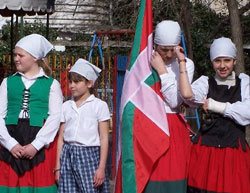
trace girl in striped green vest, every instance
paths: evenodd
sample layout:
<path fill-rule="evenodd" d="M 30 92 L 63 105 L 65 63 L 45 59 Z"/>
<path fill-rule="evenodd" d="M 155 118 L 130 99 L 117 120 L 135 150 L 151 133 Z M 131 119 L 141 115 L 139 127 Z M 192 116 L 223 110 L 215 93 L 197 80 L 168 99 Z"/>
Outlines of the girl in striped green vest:
<path fill-rule="evenodd" d="M 34 193 L 41 193 L 45 192 L 50 193 L 58 192 L 54 181 L 53 169 L 55 165 L 56 146 L 53 141 L 56 135 L 60 121 L 61 109 L 63 99 L 59 83 L 49 75 L 49 69 L 45 57 L 52 48 L 52 44 L 45 38 L 38 34 L 32 34 L 23 38 L 17 42 L 14 52 L 15 56 L 14 59 L 16 66 L 17 72 L 11 76 L 4 79 L 0 87 L 0 141 L 1 145 L 0 152 L 0 193 Z"/>

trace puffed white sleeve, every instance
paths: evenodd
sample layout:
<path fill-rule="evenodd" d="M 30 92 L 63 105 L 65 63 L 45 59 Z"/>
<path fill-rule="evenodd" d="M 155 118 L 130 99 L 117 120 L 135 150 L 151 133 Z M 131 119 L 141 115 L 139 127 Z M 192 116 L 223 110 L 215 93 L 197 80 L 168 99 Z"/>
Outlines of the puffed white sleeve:
<path fill-rule="evenodd" d="M 45 123 L 36 136 L 36 137 L 31 144 L 38 150 L 39 150 L 44 146 L 48 146 L 54 139 L 58 131 L 59 125 L 60 125 L 61 115 L 62 109 L 63 97 L 60 85 L 58 81 L 54 79 L 52 84 L 51 87 L 49 95 L 49 108 L 48 113 L 49 115 Z"/>
<path fill-rule="evenodd" d="M 242 73 L 238 76 L 241 80 L 241 97 L 242 101 L 240 101 L 230 104 L 232 103 L 227 103 L 226 108 L 224 114 L 224 116 L 230 118 L 240 125 L 244 125 L 245 126 L 249 124 L 250 124 L 250 77 L 247 75 Z"/>
<path fill-rule="evenodd" d="M 18 142 L 13 138 L 9 135 L 7 128 L 5 124 L 5 118 L 7 114 L 7 106 L 8 102 L 7 95 L 7 78 L 5 78 L 2 82 L 0 88 L 0 142 L 4 147 L 10 151 Z"/>
<path fill-rule="evenodd" d="M 177 73 L 175 74 L 171 73 L 167 73 L 160 75 L 161 83 L 161 92 L 164 98 L 166 103 L 168 104 L 171 109 L 173 109 L 177 108 L 182 104 L 183 100 L 180 93 L 179 88 L 178 82 L 179 76 L 179 71 L 178 66 L 176 66 L 175 69 L 176 69 L 174 73 Z M 187 58 L 186 57 L 187 61 L 186 66 L 187 74 L 189 79 L 190 85 L 192 81 L 194 73 L 194 65 L 193 61 Z M 178 65 L 177 62 L 175 65 Z"/>
<path fill-rule="evenodd" d="M 98 122 L 106 121 L 110 119 L 110 113 L 107 103 L 103 101 L 99 100 L 98 110 L 97 115 L 98 118 Z"/>
<path fill-rule="evenodd" d="M 65 123 L 66 121 L 66 114 L 67 108 L 69 101 L 67 101 L 63 103 L 62 108 L 60 120 L 61 123 Z"/>
<path fill-rule="evenodd" d="M 209 87 L 208 82 L 208 77 L 206 76 L 202 76 L 192 83 L 191 88 L 193 93 L 193 97 L 191 99 L 187 99 L 183 101 L 191 107 L 194 108 L 199 106 L 203 104 L 203 102 L 207 97 Z"/>

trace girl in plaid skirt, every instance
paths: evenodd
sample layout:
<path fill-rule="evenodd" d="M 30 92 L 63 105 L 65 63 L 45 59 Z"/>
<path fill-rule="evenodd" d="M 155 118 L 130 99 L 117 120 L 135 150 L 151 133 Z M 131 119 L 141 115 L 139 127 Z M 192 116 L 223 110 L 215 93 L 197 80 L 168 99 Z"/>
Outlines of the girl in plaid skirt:
<path fill-rule="evenodd" d="M 105 170 L 108 151 L 108 120 L 111 119 L 107 103 L 95 97 L 91 92 L 91 90 L 101 70 L 84 59 L 78 59 L 69 72 L 69 87 L 72 93 L 73 99 L 65 102 L 63 106 L 57 149 L 57 160 L 56 167 L 54 171 L 56 180 L 59 186 L 58 191 L 60 193 L 109 193 L 109 185 Z"/>

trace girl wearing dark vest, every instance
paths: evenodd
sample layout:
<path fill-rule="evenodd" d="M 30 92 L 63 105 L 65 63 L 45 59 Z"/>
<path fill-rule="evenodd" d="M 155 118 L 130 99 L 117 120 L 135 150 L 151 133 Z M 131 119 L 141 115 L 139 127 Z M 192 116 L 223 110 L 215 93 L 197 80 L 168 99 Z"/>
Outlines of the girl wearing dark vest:
<path fill-rule="evenodd" d="M 203 104 L 203 123 L 201 128 L 197 135 L 192 139 L 194 143 L 192 147 L 189 173 L 188 184 L 188 192 L 193 193 L 250 193 L 250 152 L 249 147 L 245 139 L 245 126 L 250 124 L 250 77 L 243 73 L 236 76 L 233 70 L 236 63 L 236 50 L 235 46 L 229 38 L 221 38 L 214 40 L 210 48 L 210 57 L 215 73 L 215 77 L 202 76 L 191 85 L 184 80 L 185 73 L 180 81 L 180 90 L 186 103 L 193 107 Z"/>
<path fill-rule="evenodd" d="M 55 166 L 56 152 L 56 145 L 53 141 L 57 133 L 60 122 L 61 108 L 63 99 L 59 83 L 48 75 L 49 69 L 45 57 L 53 46 L 43 36 L 36 34 L 32 34 L 23 38 L 16 44 L 14 52 L 15 56 L 14 59 L 16 66 L 17 72 L 11 76 L 4 79 L 0 87 L 0 141 L 1 145 L 0 150 L 0 193 L 16 192 L 21 193 L 38 193 L 42 192 L 53 193 L 57 192 L 54 177 L 53 170 Z"/>

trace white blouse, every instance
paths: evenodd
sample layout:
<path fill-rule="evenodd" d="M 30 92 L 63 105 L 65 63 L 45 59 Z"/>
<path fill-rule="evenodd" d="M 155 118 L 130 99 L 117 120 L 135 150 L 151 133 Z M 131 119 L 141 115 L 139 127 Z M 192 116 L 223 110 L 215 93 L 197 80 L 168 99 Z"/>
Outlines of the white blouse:
<path fill-rule="evenodd" d="M 93 95 L 90 95 L 78 108 L 74 100 L 69 100 L 64 103 L 63 106 L 61 121 L 63 123 L 65 123 L 64 128 L 64 142 L 74 145 L 87 146 L 100 146 L 99 127 L 99 122 L 106 121 L 110 119 L 110 114 L 109 109 L 107 103 L 97 98 Z"/>
<path fill-rule="evenodd" d="M 170 62 L 166 64 L 167 73 L 160 75 L 162 89 L 161 87 L 161 93 L 162 93 L 165 100 L 165 107 L 166 113 L 177 113 L 179 112 L 179 108 L 183 101 L 179 89 L 179 64 L 176 58 Z M 186 63 L 186 67 L 187 73 L 190 83 L 191 83 L 193 78 L 194 72 L 194 65 L 193 61 L 187 58 L 186 57 L 187 62 Z"/>
<path fill-rule="evenodd" d="M 240 125 L 245 125 L 243 126 L 250 124 L 250 78 L 247 74 L 242 73 L 238 76 L 241 80 L 241 101 L 238 101 L 234 103 L 231 103 L 227 102 L 226 104 L 226 108 L 224 112 L 224 116 L 230 118 Z M 190 106 L 193 107 L 198 107 L 198 106 L 203 104 L 203 102 L 207 97 L 209 87 L 208 82 L 208 77 L 206 76 L 201 76 L 200 78 L 193 82 L 192 86 L 192 90 L 194 95 L 192 99 L 184 101 Z"/>
<path fill-rule="evenodd" d="M 37 133 L 36 137 L 31 144 L 39 151 L 43 146 L 48 146 L 54 139 L 57 133 L 60 123 L 61 109 L 63 101 L 63 97 L 60 85 L 58 81 L 54 79 L 50 89 L 49 98 L 49 108 L 48 113 L 49 115 L 45 123 L 38 133 Z M 0 89 L 0 143 L 6 148 L 10 151 L 18 142 L 13 138 L 9 134 L 6 127 L 5 122 L 5 118 L 7 114 L 7 102 L 8 104 L 7 95 L 7 77 L 2 82 Z M 17 72 L 17 73 L 21 74 L 21 78 L 27 90 L 35 81 L 39 77 L 45 76 L 47 77 L 42 68 L 41 68 L 39 73 L 35 76 L 31 78 L 26 77 L 23 73 Z M 20 112 L 19 117 L 22 117 L 22 112 Z"/>

